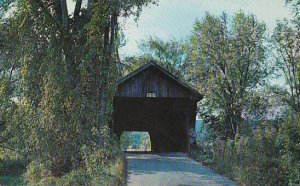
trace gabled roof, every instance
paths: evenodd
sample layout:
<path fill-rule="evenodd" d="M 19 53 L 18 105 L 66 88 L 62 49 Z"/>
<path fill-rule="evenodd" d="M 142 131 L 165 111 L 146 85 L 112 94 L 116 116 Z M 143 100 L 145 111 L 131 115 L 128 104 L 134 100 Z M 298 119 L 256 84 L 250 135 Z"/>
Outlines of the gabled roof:
<path fill-rule="evenodd" d="M 192 88 L 188 85 L 185 83 L 181 81 L 176 77 L 166 70 L 157 64 L 152 61 L 151 61 L 137 69 L 126 76 L 122 78 L 117 81 L 117 85 L 119 85 L 130 79 L 140 73 L 151 67 L 154 67 L 160 71 L 164 74 L 171 79 L 175 81 L 179 84 L 184 88 L 188 90 L 198 97 L 200 99 L 204 98 L 203 97 L 199 92 Z"/>

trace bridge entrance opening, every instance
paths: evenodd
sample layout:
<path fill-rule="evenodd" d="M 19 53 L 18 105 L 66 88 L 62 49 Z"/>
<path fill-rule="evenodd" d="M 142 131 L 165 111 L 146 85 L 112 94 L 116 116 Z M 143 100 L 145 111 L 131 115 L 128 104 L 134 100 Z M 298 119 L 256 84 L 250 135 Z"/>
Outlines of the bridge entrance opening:
<path fill-rule="evenodd" d="M 188 152 L 188 134 L 190 121 L 192 120 L 193 114 L 184 113 L 189 110 L 190 104 L 190 99 L 164 98 L 125 98 L 115 97 L 114 101 L 113 124 L 113 129 L 118 138 L 121 139 L 121 136 L 124 131 L 138 131 L 142 132 L 147 131 L 151 139 L 151 152 Z"/>
<path fill-rule="evenodd" d="M 113 115 L 111 125 L 111 127 L 118 138 L 127 141 L 120 138 L 124 131 L 134 131 L 143 132 L 147 131 L 151 139 L 151 152 L 188 152 L 190 147 L 189 140 L 189 131 L 193 130 L 195 126 L 195 122 L 197 106 L 197 102 L 202 99 L 203 96 L 196 91 L 185 84 L 164 69 L 152 62 L 150 62 L 131 73 L 117 82 L 117 90 L 113 102 Z M 135 149 L 144 148 L 146 147 L 138 147 L 136 140 L 128 150 Z"/>
<path fill-rule="evenodd" d="M 121 147 L 122 151 L 135 152 L 151 152 L 151 141 L 150 136 L 148 132 L 132 131 L 123 131 L 120 138 Z"/>

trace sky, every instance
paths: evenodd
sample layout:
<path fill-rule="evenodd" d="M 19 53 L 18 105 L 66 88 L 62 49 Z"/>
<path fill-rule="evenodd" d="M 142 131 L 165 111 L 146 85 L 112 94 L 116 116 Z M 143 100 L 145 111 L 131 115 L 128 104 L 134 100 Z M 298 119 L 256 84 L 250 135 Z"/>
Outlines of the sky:
<path fill-rule="evenodd" d="M 285 0 L 159 0 L 158 5 L 151 5 L 143 9 L 137 23 L 133 17 L 120 20 L 126 39 L 126 45 L 120 49 L 121 57 L 138 54 L 139 52 L 138 43 L 150 37 L 157 37 L 164 40 L 174 39 L 179 40 L 184 40 L 189 36 L 193 28 L 193 25 L 197 19 L 202 19 L 207 12 L 217 16 L 225 12 L 230 15 L 234 15 L 238 11 L 242 10 L 246 13 L 252 13 L 257 16 L 258 20 L 265 22 L 269 31 L 273 30 L 276 25 L 276 19 L 291 18 L 291 13 L 289 8 L 285 6 Z M 74 0 L 67 0 L 69 11 L 70 14 L 74 8 Z"/>
<path fill-rule="evenodd" d="M 126 45 L 120 49 L 121 56 L 124 56 L 138 54 L 138 43 L 150 37 L 158 37 L 164 40 L 174 39 L 179 40 L 184 40 L 189 36 L 193 28 L 196 19 L 202 19 L 206 12 L 215 15 L 221 15 L 223 11 L 233 16 L 235 12 L 242 10 L 246 13 L 252 13 L 257 16 L 257 19 L 266 23 L 268 30 L 271 31 L 276 25 L 276 19 L 291 18 L 291 13 L 289 8 L 285 6 L 284 0 L 160 0 L 158 5 L 154 5 L 144 8 L 138 21 L 134 21 L 133 17 L 121 21 L 124 22 L 123 27 L 126 39 Z"/>
<path fill-rule="evenodd" d="M 132 55 L 139 55 L 138 43 L 150 37 L 158 37 L 166 41 L 170 39 L 183 40 L 187 39 L 191 33 L 196 19 L 203 19 L 206 13 L 209 13 L 217 16 L 225 12 L 230 15 L 234 15 L 238 11 L 242 10 L 246 13 L 252 13 L 257 16 L 257 20 L 265 22 L 267 28 L 267 32 L 272 32 L 276 25 L 276 20 L 286 18 L 291 18 L 291 12 L 289 8 L 285 6 L 285 0 L 160 0 L 158 5 L 152 5 L 143 9 L 138 21 L 136 23 L 133 17 L 126 20 L 122 20 L 122 25 L 126 40 L 126 45 L 120 49 L 121 58 Z M 283 76 L 276 78 L 270 78 L 270 84 L 286 85 Z"/>
<path fill-rule="evenodd" d="M 291 12 L 289 8 L 285 6 L 285 0 L 159 0 L 158 5 L 151 5 L 147 7 L 144 7 L 137 22 L 135 21 L 134 17 L 132 17 L 120 20 L 123 31 L 125 35 L 126 45 L 120 49 L 121 59 L 126 56 L 137 55 L 139 54 L 138 44 L 143 40 L 147 39 L 150 37 L 157 37 L 166 41 L 170 39 L 181 40 L 187 39 L 191 33 L 196 19 L 202 19 L 206 13 L 209 13 L 217 16 L 225 12 L 229 15 L 233 15 L 238 11 L 242 10 L 246 13 L 252 13 L 257 16 L 257 20 L 265 22 L 269 33 L 276 27 L 276 20 L 286 18 L 291 18 Z M 283 77 L 271 80 L 272 83 L 284 85 Z M 74 8 L 74 0 L 67 0 L 68 2 L 69 14 Z"/>

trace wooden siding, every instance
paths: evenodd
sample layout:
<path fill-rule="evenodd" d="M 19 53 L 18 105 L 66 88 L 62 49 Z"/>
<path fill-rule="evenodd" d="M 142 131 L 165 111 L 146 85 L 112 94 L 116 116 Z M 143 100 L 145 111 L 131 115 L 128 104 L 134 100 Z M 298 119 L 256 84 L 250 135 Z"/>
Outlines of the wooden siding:
<path fill-rule="evenodd" d="M 123 82 L 118 85 L 116 96 L 121 97 L 146 97 L 147 93 L 155 93 L 157 97 L 183 97 L 198 98 L 195 94 L 187 88 L 178 83 L 177 81 L 169 77 L 165 74 L 159 69 L 154 66 L 150 66 L 150 67 L 144 70 Z"/>

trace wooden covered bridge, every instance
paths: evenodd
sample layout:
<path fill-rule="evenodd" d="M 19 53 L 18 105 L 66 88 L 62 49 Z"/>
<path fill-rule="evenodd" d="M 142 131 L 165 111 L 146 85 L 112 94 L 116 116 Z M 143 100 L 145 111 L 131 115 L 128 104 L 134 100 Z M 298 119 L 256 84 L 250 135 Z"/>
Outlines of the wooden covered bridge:
<path fill-rule="evenodd" d="M 182 82 L 158 65 L 152 62 L 150 62 L 118 81 L 116 94 L 114 100 L 114 107 L 112 127 L 114 132 L 120 138 L 123 131 L 141 131 L 149 133 L 151 142 L 151 151 L 156 152 L 187 152 L 189 149 L 189 134 L 190 130 L 194 130 L 196 116 L 197 102 L 202 99 L 202 95 Z"/>

